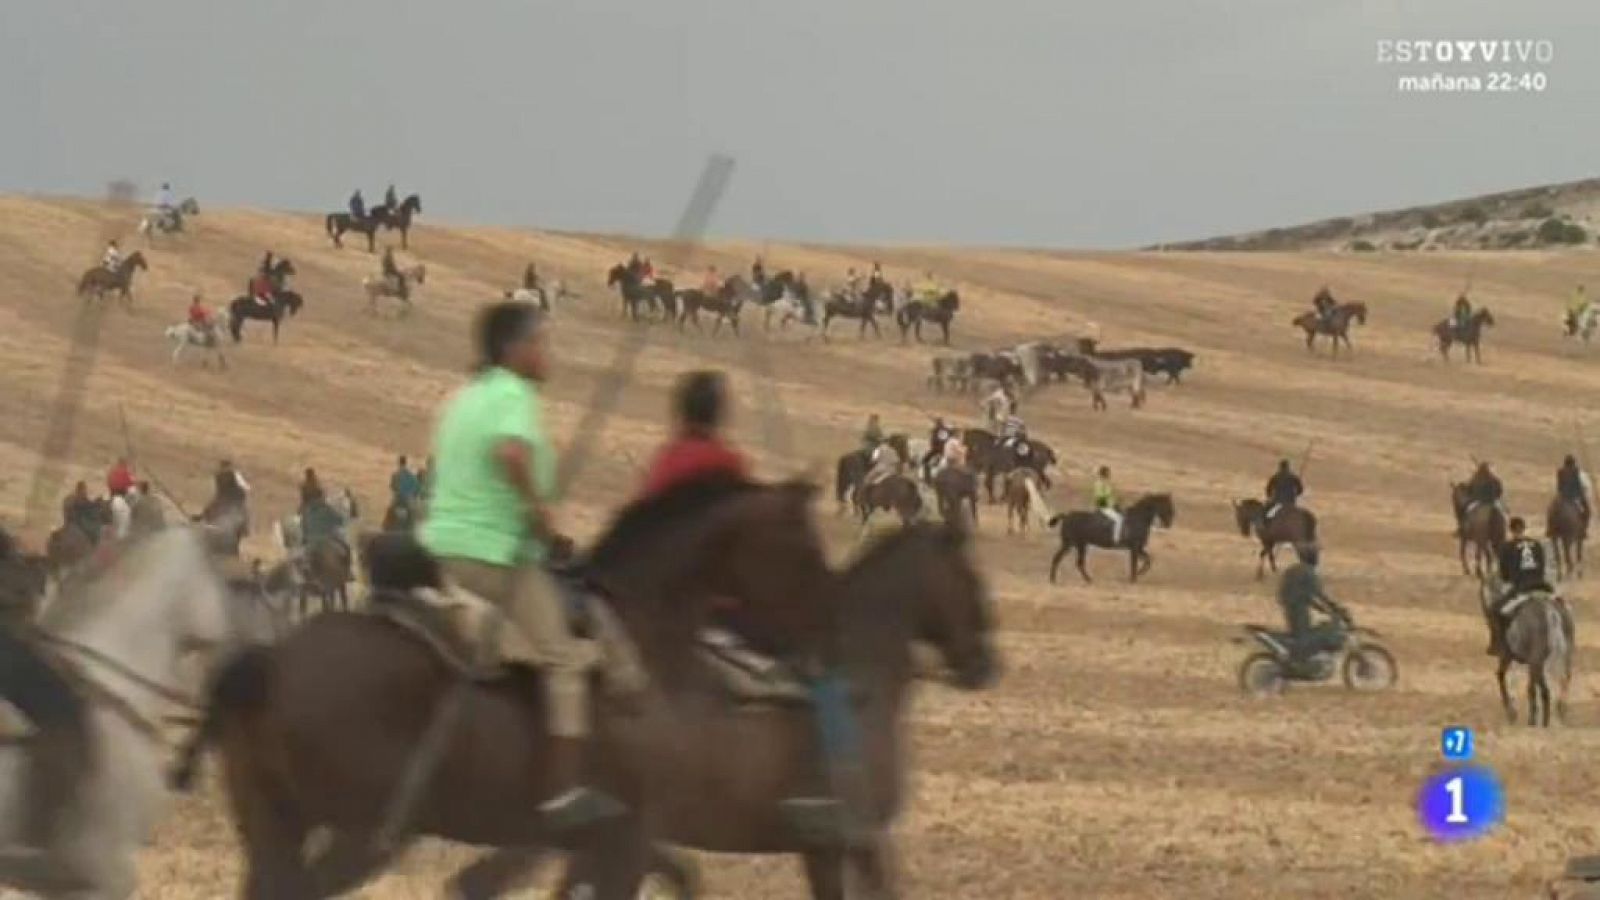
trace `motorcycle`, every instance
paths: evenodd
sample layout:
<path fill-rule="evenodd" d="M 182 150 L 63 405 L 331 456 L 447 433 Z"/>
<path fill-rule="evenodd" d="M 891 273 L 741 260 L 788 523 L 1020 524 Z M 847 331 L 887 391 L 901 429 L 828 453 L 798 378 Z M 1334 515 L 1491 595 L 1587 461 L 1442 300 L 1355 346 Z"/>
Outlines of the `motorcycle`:
<path fill-rule="evenodd" d="M 1340 623 L 1340 643 L 1337 649 L 1316 654 L 1296 665 L 1292 663 L 1287 634 L 1255 625 L 1243 626 L 1247 636 L 1234 639 L 1239 643 L 1254 643 L 1261 648 L 1245 658 L 1240 667 L 1238 677 L 1241 690 L 1248 695 L 1259 697 L 1283 693 L 1290 682 L 1319 683 L 1329 681 L 1338 672 L 1347 688 L 1361 692 L 1391 688 L 1397 680 L 1397 665 L 1393 656 L 1378 640 L 1379 635 L 1374 630 L 1357 627 L 1350 621 Z"/>

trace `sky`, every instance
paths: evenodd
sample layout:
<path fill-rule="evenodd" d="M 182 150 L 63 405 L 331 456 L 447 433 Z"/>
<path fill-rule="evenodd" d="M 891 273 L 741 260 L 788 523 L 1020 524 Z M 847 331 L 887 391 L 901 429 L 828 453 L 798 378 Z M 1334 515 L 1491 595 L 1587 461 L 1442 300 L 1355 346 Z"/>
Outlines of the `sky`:
<path fill-rule="evenodd" d="M 1065 248 L 1115 248 L 1223 234 L 1595 175 L 1600 152 L 1600 6 L 1595 0 L 1022 0 L 633 0 L 337 0 L 140 0 L 0 0 L 0 192 L 102 195 L 111 179 L 128 178 L 151 191 L 164 179 L 205 205 L 308 210 L 339 209 L 356 186 L 374 200 L 390 181 L 424 199 L 425 220 L 657 235 L 669 232 L 708 154 L 727 153 L 737 164 L 712 235 L 830 242 L 947 243 Z M 1379 39 L 1550 40 L 1553 60 L 1509 65 L 1379 63 Z M 1543 73 L 1540 93 L 1407 94 L 1396 89 L 1399 75 Z"/>

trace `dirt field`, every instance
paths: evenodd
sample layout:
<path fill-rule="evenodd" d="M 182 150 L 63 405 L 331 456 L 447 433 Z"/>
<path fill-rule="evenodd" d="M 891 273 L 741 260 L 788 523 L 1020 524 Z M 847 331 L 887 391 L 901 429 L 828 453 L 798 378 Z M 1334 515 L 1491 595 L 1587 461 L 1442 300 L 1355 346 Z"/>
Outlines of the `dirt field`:
<path fill-rule="evenodd" d="M 1157 534 L 1150 579 L 1130 588 L 1121 557 L 1094 557 L 1095 586 L 1047 584 L 1050 537 L 1007 538 L 999 510 L 985 509 L 980 552 L 998 603 L 1008 675 L 993 692 L 968 696 L 929 686 L 914 706 L 915 795 L 899 828 L 908 897 L 1533 897 L 1569 853 L 1600 851 L 1595 690 L 1586 674 L 1599 661 L 1587 588 L 1576 586 L 1582 646 L 1571 726 L 1538 733 L 1502 723 L 1472 582 L 1458 575 L 1445 485 L 1476 455 L 1498 464 L 1514 509 L 1541 520 L 1557 465 L 1600 386 L 1600 350 L 1562 341 L 1556 325 L 1568 290 L 1594 271 L 1593 254 L 1362 256 L 1075 254 L 897 249 L 878 252 L 768 246 L 769 267 L 800 267 L 818 284 L 878 256 L 897 282 L 928 266 L 962 291 L 955 345 L 973 350 L 1098 324 L 1107 344 L 1181 344 L 1200 354 L 1186 385 L 1154 390 L 1146 409 L 1093 414 L 1083 391 L 1055 387 L 1025 402 L 1031 430 L 1061 451 L 1070 479 L 1048 496 L 1056 509 L 1085 505 L 1090 467 L 1109 463 L 1124 493 L 1173 491 L 1179 508 L 1175 529 Z M 468 364 L 465 325 L 473 309 L 511 285 L 531 258 L 585 294 L 561 313 L 553 417 L 569 430 L 623 332 L 602 272 L 631 248 L 622 240 L 425 226 L 412 234 L 413 255 L 430 273 L 410 319 L 364 314 L 359 284 L 377 258 L 331 247 L 315 217 L 207 211 L 189 237 L 155 244 L 132 311 L 108 314 L 66 477 L 97 477 L 124 445 L 117 409 L 124 408 L 138 457 L 193 509 L 205 501 L 215 460 L 230 455 L 257 486 L 257 518 L 288 511 L 298 471 L 315 465 L 326 483 L 351 485 L 377 515 L 395 453 L 423 454 L 431 411 Z M 1310 687 L 1268 704 L 1241 700 L 1235 686 L 1237 624 L 1276 618 L 1269 586 L 1253 581 L 1253 547 L 1233 529 L 1229 498 L 1256 494 L 1279 455 L 1298 457 L 1314 439 L 1307 503 L 1323 518 L 1330 590 L 1387 639 L 1402 666 L 1399 689 L 1378 697 Z M 71 288 L 112 234 L 137 249 L 133 214 L 84 202 L 0 201 L 0 519 L 19 524 L 77 305 Z M 929 414 L 975 420 L 973 398 L 930 393 L 923 384 L 932 348 L 866 339 L 844 322 L 829 344 L 783 335 L 766 345 L 799 446 L 798 460 L 761 459 L 772 474 L 848 450 L 871 411 L 895 429 L 925 432 Z M 745 368 L 757 343 L 656 331 L 619 410 L 565 510 L 570 531 L 591 534 L 633 483 L 642 460 L 663 433 L 666 385 L 688 365 L 728 366 L 741 386 L 739 436 L 759 453 L 761 428 Z M 308 306 L 274 348 L 254 323 L 225 373 L 169 363 L 161 329 L 180 320 L 192 290 L 225 304 L 268 248 L 293 259 Z M 1437 762 L 1438 727 L 1459 722 L 1480 729 L 1480 757 L 1500 771 L 1509 794 L 1509 821 L 1492 837 L 1465 847 L 1435 847 L 1416 826 L 1413 792 Z M 230 892 L 239 864 L 219 791 L 181 802 L 144 858 L 143 898 L 214 898 Z M 1321 282 L 1374 310 L 1349 362 L 1309 356 L 1288 324 Z M 1475 301 L 1496 313 L 1482 368 L 1440 364 L 1427 331 L 1470 277 Z M 712 896 L 790 899 L 804 894 L 793 862 L 704 858 Z M 458 849 L 426 847 L 363 896 L 431 898 Z M 708 255 L 724 269 L 743 269 L 760 246 L 725 244 Z M 853 536 L 828 503 L 818 514 L 841 552 Z"/>

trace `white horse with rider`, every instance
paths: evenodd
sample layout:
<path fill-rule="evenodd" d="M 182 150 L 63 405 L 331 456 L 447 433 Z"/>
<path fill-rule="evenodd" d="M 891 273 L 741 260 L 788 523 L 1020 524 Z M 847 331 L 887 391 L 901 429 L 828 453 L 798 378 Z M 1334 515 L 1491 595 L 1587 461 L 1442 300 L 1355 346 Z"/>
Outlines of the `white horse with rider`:
<path fill-rule="evenodd" d="M 171 528 L 109 549 L 110 553 L 75 579 L 41 613 L 31 639 L 24 639 L 50 667 L 65 673 L 61 688 L 72 702 L 65 713 L 70 723 L 46 725 L 44 734 L 0 744 L 0 885 L 51 898 L 128 898 L 138 887 L 135 855 L 146 845 L 168 802 L 169 715 L 194 712 L 212 667 L 248 643 L 270 640 L 277 626 L 270 607 L 250 593 L 232 591 L 207 551 L 200 527 Z M 80 736 L 68 742 L 81 747 L 65 770 L 52 769 L 53 801 L 47 807 L 27 793 L 38 762 L 32 750 L 47 735 L 59 737 L 64 727 Z M 6 697 L 24 696 L 30 684 L 0 684 Z"/>
<path fill-rule="evenodd" d="M 208 367 L 213 356 L 217 359 L 220 368 L 227 369 L 227 362 L 224 350 L 224 327 L 220 321 L 214 318 L 205 325 L 198 325 L 192 322 L 181 322 L 168 327 L 164 332 L 166 337 L 174 346 L 170 363 L 177 365 L 186 347 L 198 347 L 203 352 L 202 367 Z"/>

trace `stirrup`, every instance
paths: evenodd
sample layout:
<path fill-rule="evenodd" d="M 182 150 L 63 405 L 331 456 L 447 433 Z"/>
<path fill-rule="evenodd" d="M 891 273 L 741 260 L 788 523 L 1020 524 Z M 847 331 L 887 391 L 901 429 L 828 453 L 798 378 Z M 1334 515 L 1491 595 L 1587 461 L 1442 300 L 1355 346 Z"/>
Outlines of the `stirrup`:
<path fill-rule="evenodd" d="M 540 805 L 539 811 L 551 831 L 562 832 L 584 827 L 625 815 L 628 810 L 621 802 L 605 793 L 591 787 L 582 786 L 572 788 Z"/>
<path fill-rule="evenodd" d="M 861 820 L 837 797 L 817 796 L 785 799 L 778 804 L 782 816 L 803 842 L 814 846 L 841 848 L 862 847 L 871 844 L 875 831 L 865 822 Z"/>

